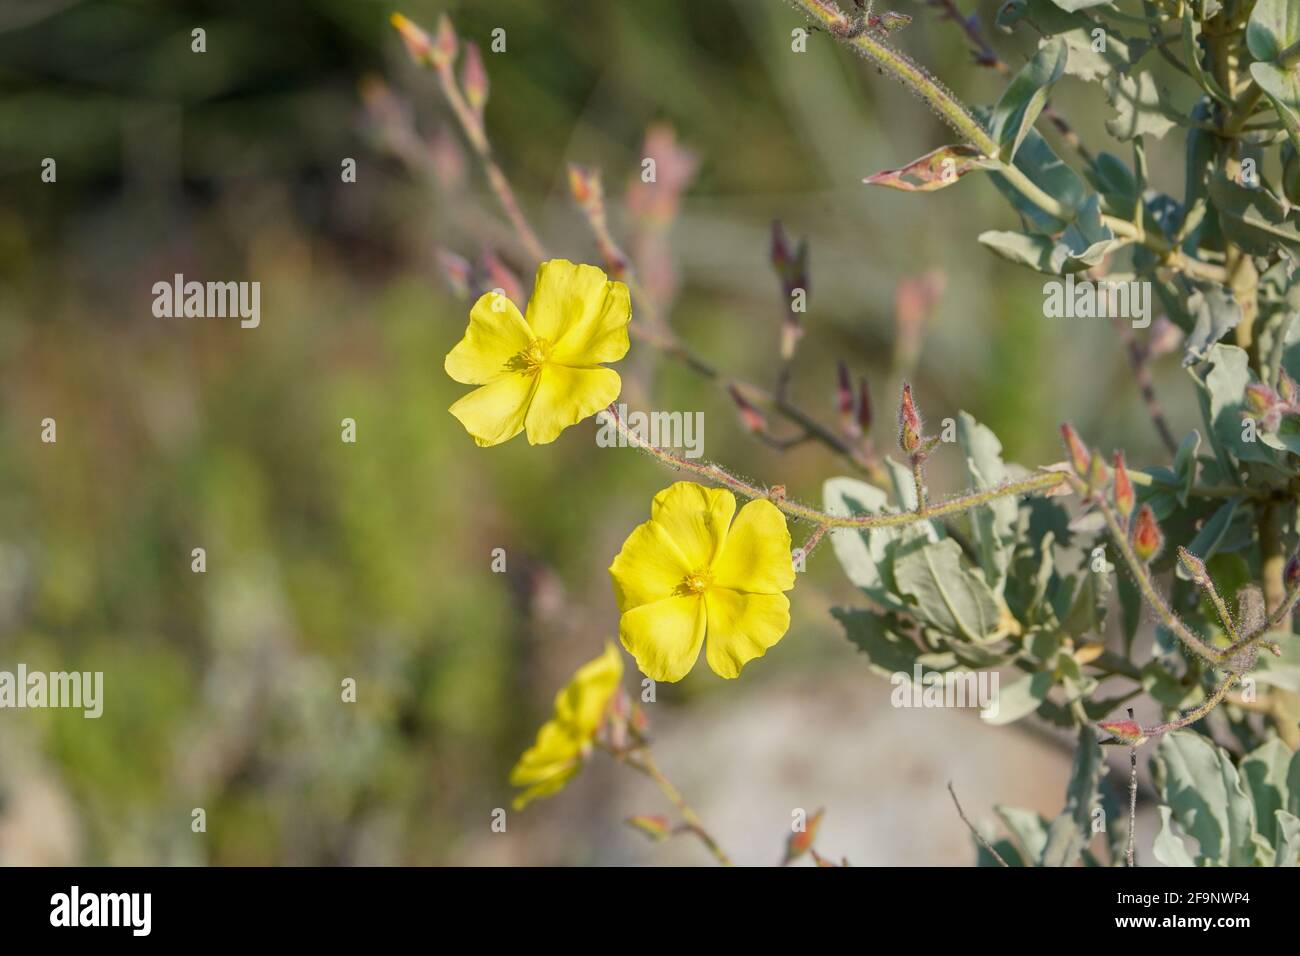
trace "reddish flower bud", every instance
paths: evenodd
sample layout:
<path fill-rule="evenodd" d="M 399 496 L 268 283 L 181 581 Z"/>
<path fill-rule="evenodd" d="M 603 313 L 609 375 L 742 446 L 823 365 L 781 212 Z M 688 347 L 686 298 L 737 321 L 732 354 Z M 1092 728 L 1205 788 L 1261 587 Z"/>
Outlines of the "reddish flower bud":
<path fill-rule="evenodd" d="M 1132 745 L 1140 745 L 1148 739 L 1142 728 L 1135 720 L 1124 720 L 1101 722 L 1097 725 L 1100 729 L 1110 734 L 1114 738 L 1114 742 Z"/>
<path fill-rule="evenodd" d="M 1114 484 L 1113 491 L 1116 508 L 1125 519 L 1130 518 L 1135 506 L 1135 493 L 1125 465 L 1123 451 L 1116 451 L 1113 459 L 1114 475 Z"/>
<path fill-rule="evenodd" d="M 910 383 L 904 382 L 902 386 L 902 390 L 899 414 L 899 446 L 906 454 L 911 455 L 915 453 L 920 449 L 923 438 L 923 422 L 913 399 Z"/>
<path fill-rule="evenodd" d="M 1296 382 L 1285 371 L 1281 371 L 1279 381 L 1279 392 L 1281 400 L 1289 406 L 1295 406 L 1300 395 L 1298 395 Z"/>
<path fill-rule="evenodd" d="M 1285 565 L 1284 574 L 1285 585 L 1288 591 L 1292 591 L 1298 586 L 1300 586 L 1300 551 L 1292 554 Z"/>
<path fill-rule="evenodd" d="M 1279 401 L 1279 396 L 1266 385 L 1259 383 L 1252 383 L 1246 387 L 1245 392 L 1246 406 L 1255 417 L 1265 416 Z"/>
<path fill-rule="evenodd" d="M 1145 503 L 1138 511 L 1132 534 L 1132 546 L 1139 560 L 1145 563 L 1150 562 L 1163 548 L 1164 538 L 1150 506 Z"/>
<path fill-rule="evenodd" d="M 400 13 L 393 13 L 390 17 L 390 23 L 399 33 L 411 57 L 418 63 L 423 63 L 427 61 L 433 48 L 433 41 L 426 32 Z"/>
<path fill-rule="evenodd" d="M 568 177 L 570 193 L 576 204 L 584 209 L 597 208 L 603 205 L 603 187 L 599 170 L 571 163 L 568 167 Z"/>
<path fill-rule="evenodd" d="M 779 277 L 784 280 L 788 272 L 791 256 L 782 223 L 778 220 L 774 220 L 771 229 L 770 260 L 773 268 Z"/>
<path fill-rule="evenodd" d="M 837 405 L 840 415 L 848 418 L 853 415 L 854 407 L 854 400 L 851 380 L 847 366 L 844 361 L 837 361 Z"/>
<path fill-rule="evenodd" d="M 857 412 L 857 423 L 862 434 L 868 434 L 872 421 L 872 410 L 870 396 L 867 382 L 864 376 L 859 382 L 859 390 Z"/>
<path fill-rule="evenodd" d="M 450 66 L 455 59 L 458 48 L 458 39 L 451 21 L 447 14 L 440 15 L 434 46 L 429 55 L 430 61 L 434 66 Z"/>
<path fill-rule="evenodd" d="M 1094 450 L 1090 459 L 1088 478 L 1088 489 L 1094 492 L 1103 490 L 1109 479 L 1109 473 L 1102 454 L 1099 450 Z"/>
<path fill-rule="evenodd" d="M 461 85 L 467 101 L 476 114 L 481 118 L 488 97 L 489 81 L 477 43 L 467 43 L 461 69 Z"/>
<path fill-rule="evenodd" d="M 1070 463 L 1077 476 L 1081 478 L 1086 478 L 1089 472 L 1090 462 L 1090 455 L 1073 426 L 1068 423 L 1063 423 L 1060 427 Z"/>
<path fill-rule="evenodd" d="M 1209 580 L 1205 565 L 1202 559 L 1180 545 L 1177 550 L 1177 554 L 1179 563 L 1190 579 L 1201 586 Z"/>
<path fill-rule="evenodd" d="M 625 819 L 625 824 L 639 831 L 652 840 L 657 842 L 670 836 L 673 828 L 671 822 L 665 817 L 661 815 L 636 815 Z"/>
<path fill-rule="evenodd" d="M 735 385 L 730 385 L 727 390 L 737 406 L 739 415 L 745 428 L 752 433 L 760 433 L 766 431 L 767 423 L 764 414 L 747 400 Z"/>
<path fill-rule="evenodd" d="M 824 809 L 819 809 L 807 819 L 804 829 L 792 832 L 788 840 L 783 865 L 793 862 L 811 849 L 824 813 Z"/>

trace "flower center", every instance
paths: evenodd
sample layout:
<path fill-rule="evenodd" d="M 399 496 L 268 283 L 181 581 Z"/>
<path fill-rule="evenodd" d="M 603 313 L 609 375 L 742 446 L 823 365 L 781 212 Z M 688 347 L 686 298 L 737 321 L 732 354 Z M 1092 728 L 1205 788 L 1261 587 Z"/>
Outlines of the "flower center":
<path fill-rule="evenodd" d="M 692 572 L 684 577 L 678 588 L 683 595 L 702 594 L 712 585 L 713 580 L 711 572 L 707 569 L 700 569 Z"/>
<path fill-rule="evenodd" d="M 547 360 L 550 349 L 550 344 L 546 339 L 540 338 L 531 341 L 526 349 L 517 356 L 518 363 L 522 371 L 529 372 L 536 372 Z"/>

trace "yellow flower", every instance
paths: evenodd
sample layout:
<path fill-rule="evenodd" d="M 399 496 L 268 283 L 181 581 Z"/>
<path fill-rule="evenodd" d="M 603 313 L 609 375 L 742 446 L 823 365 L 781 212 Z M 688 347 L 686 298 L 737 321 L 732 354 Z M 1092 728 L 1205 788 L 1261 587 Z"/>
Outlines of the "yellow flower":
<path fill-rule="evenodd" d="M 511 771 L 510 782 L 513 786 L 526 788 L 513 802 L 514 809 L 521 809 L 534 798 L 550 795 L 562 789 L 579 770 L 593 738 L 601 726 L 623 674 L 622 656 L 612 642 L 607 641 L 605 653 L 579 668 L 568 685 L 557 694 L 555 701 L 555 716 L 540 728 L 534 745 L 524 753 Z"/>
<path fill-rule="evenodd" d="M 630 348 L 627 328 L 631 313 L 628 289 L 623 283 L 609 280 L 601 269 L 556 258 L 540 264 L 525 318 L 505 295 L 488 291 L 473 305 L 466 334 L 445 358 L 446 373 L 457 382 L 481 386 L 458 400 L 450 408 L 479 446 L 500 445 L 526 429 L 529 444 L 550 443 L 565 429 L 612 403 L 622 389 L 619 374 L 599 363 L 619 361 Z"/>
<path fill-rule="evenodd" d="M 785 634 L 790 622 L 788 598 L 782 593 L 794 586 L 790 535 L 782 513 L 768 500 L 747 502 L 732 525 L 736 504 L 734 496 L 726 489 L 709 489 L 690 482 L 679 482 L 660 492 L 653 501 L 651 520 L 634 530 L 609 568 L 622 614 L 619 633 L 624 647 L 633 654 L 642 672 L 655 680 L 678 681 L 692 669 L 707 638 L 706 658 L 712 671 L 725 678 L 736 678 L 747 661 L 761 656 Z"/>

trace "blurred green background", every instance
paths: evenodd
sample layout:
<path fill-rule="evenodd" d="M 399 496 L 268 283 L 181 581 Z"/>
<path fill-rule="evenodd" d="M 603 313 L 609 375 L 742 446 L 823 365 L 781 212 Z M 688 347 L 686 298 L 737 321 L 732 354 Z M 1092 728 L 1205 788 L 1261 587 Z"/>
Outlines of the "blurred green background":
<path fill-rule="evenodd" d="M 510 805 L 506 776 L 570 673 L 617 631 L 606 565 L 672 474 L 633 450 L 597 448 L 589 421 L 548 446 L 478 449 L 445 409 L 465 390 L 442 373 L 442 358 L 463 332 L 468 306 L 440 275 L 438 249 L 477 259 L 486 243 L 530 286 L 532 265 L 511 237 L 428 72 L 413 66 L 387 21 L 391 2 L 87 2 L 39 0 L 0 9 L 0 665 L 105 671 L 105 710 L 97 722 L 68 711 L 0 711 L 0 863 L 232 864 L 706 862 L 695 847 L 653 846 L 618 824 L 624 812 L 664 812 L 659 794 L 601 759 L 566 793 L 511 816 L 506 835 L 489 831 L 491 810 Z M 646 129 L 666 123 L 699 163 L 666 245 L 680 288 L 670 319 L 685 341 L 728 373 L 769 387 L 775 378 L 783 299 L 767 261 L 770 221 L 811 242 L 811 294 L 790 394 L 817 417 L 835 424 L 835 360 L 871 382 L 877 446 L 890 450 L 897 379 L 894 293 L 901 278 L 940 269 L 947 287 L 925 325 L 915 382 L 922 408 L 934 422 L 965 408 L 1002 436 L 1008 458 L 1033 465 L 1059 458 L 1055 425 L 1066 416 L 1145 463 L 1161 456 L 1110 325 L 1042 318 L 1040 281 L 975 245 L 979 231 L 1014 228 L 1014 214 L 978 176 L 931 196 L 867 189 L 861 178 L 953 140 L 920 104 L 819 33 L 792 53 L 797 14 L 780 0 L 497 0 L 461 4 L 415 0 L 401 10 L 429 29 L 448 11 L 461 37 L 481 43 L 492 84 L 486 122 L 501 164 L 551 254 L 598 262 L 595 245 L 567 195 L 567 162 L 602 168 L 615 235 L 625 237 L 624 191 L 640 169 Z M 1057 810 L 1066 759 L 1041 741 L 947 713 L 891 730 L 884 685 L 853 655 L 827 608 L 857 599 L 826 547 L 799 580 L 790 635 L 733 683 L 700 668 L 651 706 L 663 762 L 745 861 L 777 860 L 793 807 L 827 805 L 826 852 L 862 862 L 971 862 L 975 855 L 940 791 L 956 741 L 968 762 L 971 798 Z M 633 407 L 704 411 L 706 455 L 809 501 L 847 465 L 815 444 L 780 453 L 747 437 L 725 392 L 637 344 L 621 368 Z M 897 3 L 916 19 L 897 42 L 975 105 L 995 100 L 1002 81 L 972 63 L 960 31 L 922 3 Z M 151 285 L 180 271 L 189 279 L 262 282 L 261 321 L 153 318 Z M 1105 134 L 1099 93 L 1069 80 L 1055 101 L 1094 146 L 1128 154 Z M 1177 193 L 1181 159 L 1155 146 L 1152 178 Z M 408 120 L 426 167 L 394 155 L 393 132 Z M 1018 66 L 1033 39 L 988 31 L 1002 56 Z M 937 836 L 886 846 L 914 811 Z M 399 121 L 366 109 L 361 91 L 386 89 Z M 1166 404 L 1177 434 L 1195 413 L 1180 390 Z M 931 483 L 955 490 L 960 462 L 941 459 Z M 357 420 L 357 444 L 340 442 L 341 418 Z M 490 573 L 491 549 L 506 549 L 508 573 Z M 506 52 L 486 52 L 493 28 L 506 30 Z M 57 444 L 40 443 L 43 418 L 57 420 Z M 207 573 L 190 572 L 193 547 L 207 549 Z M 339 701 L 345 677 L 358 681 L 357 703 Z M 190 832 L 194 807 L 207 810 L 207 833 Z M 57 183 L 40 181 L 43 158 L 57 160 Z M 193 28 L 206 29 L 206 53 L 190 51 Z M 340 163 L 355 158 L 357 182 L 341 182 Z M 895 747 L 915 766 L 882 763 Z"/>

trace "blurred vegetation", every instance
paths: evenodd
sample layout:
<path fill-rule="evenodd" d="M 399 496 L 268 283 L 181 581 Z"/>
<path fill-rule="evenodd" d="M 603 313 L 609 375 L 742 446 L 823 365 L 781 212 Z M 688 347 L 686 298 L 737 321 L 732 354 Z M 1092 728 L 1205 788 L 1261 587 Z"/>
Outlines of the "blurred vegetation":
<path fill-rule="evenodd" d="M 535 730 L 556 688 L 617 626 L 605 566 L 669 475 L 633 451 L 597 449 L 588 424 L 549 447 L 477 450 L 445 409 L 463 391 L 442 373 L 442 357 L 463 331 L 466 309 L 437 278 L 434 244 L 476 255 L 458 196 L 413 174 L 380 148 L 357 93 L 364 77 L 379 77 L 410 103 L 420 130 L 457 139 L 428 75 L 413 68 L 386 21 L 391 4 L 361 1 L 190 3 L 42 0 L 0 11 L 0 666 L 105 671 L 106 706 L 98 722 L 65 711 L 0 712 L 1 862 L 282 864 L 583 861 L 600 851 L 579 841 L 484 851 L 490 808 L 507 805 L 506 770 Z M 565 162 L 599 165 L 615 198 L 638 168 L 646 126 L 667 121 L 702 162 L 672 236 L 684 286 L 671 320 L 693 347 L 729 371 L 770 385 L 781 316 L 780 290 L 765 261 L 771 219 L 812 242 L 812 295 L 792 395 L 826 421 L 834 421 L 834 360 L 842 358 L 872 383 L 880 445 L 892 444 L 893 291 L 900 277 L 940 266 L 948 287 L 927 329 L 917 378 L 932 417 L 967 409 L 1003 436 L 1009 460 L 1052 460 L 1057 420 L 1097 421 L 1138 460 L 1155 445 L 1111 329 L 1043 320 L 1036 280 L 974 246 L 975 234 L 1011 219 L 993 190 L 972 181 L 935 198 L 868 192 L 860 178 L 950 140 L 946 130 L 920 106 L 819 35 L 804 56 L 789 51 L 796 14 L 779 0 L 417 2 L 404 12 L 429 26 L 447 9 L 465 38 L 507 29 L 508 52 L 485 56 L 493 87 L 486 118 L 501 161 L 552 252 L 595 261 L 594 247 L 566 197 Z M 636 356 L 627 392 L 664 409 L 703 409 L 707 453 L 810 500 L 845 465 L 811 445 L 783 455 L 747 439 L 725 394 L 679 367 Z M 745 675 L 758 684 L 846 659 L 827 605 L 849 587 L 825 552 L 800 582 L 791 635 Z M 262 322 L 154 319 L 150 286 L 179 272 L 190 278 L 262 282 Z M 958 31 L 915 3 L 902 44 L 974 103 L 994 99 L 1000 83 L 972 63 Z M 697 671 L 683 686 L 659 689 L 665 707 L 748 691 Z M 14 820 L 24 790 L 41 780 L 63 796 L 67 812 Z M 955 487 L 960 463 L 938 462 L 935 486 Z M 481 174 L 466 160 L 462 191 L 483 194 Z M 190 834 L 191 808 L 207 809 L 207 839 Z M 342 678 L 358 680 L 358 703 L 339 704 Z M 494 547 L 506 548 L 509 574 L 488 572 Z M 530 267 L 506 241 L 501 254 L 527 279 Z M 338 440 L 342 417 L 358 421 L 356 445 Z M 58 183 L 40 183 L 42 158 L 57 158 Z M 56 418 L 58 444 L 41 444 L 39 422 Z M 358 182 L 340 182 L 341 158 L 357 158 Z M 207 53 L 190 52 L 190 29 L 207 29 Z M 207 574 L 190 572 L 193 547 L 207 549 Z M 1195 411 L 1171 408 L 1175 434 Z"/>

